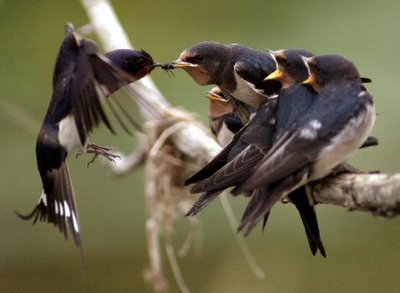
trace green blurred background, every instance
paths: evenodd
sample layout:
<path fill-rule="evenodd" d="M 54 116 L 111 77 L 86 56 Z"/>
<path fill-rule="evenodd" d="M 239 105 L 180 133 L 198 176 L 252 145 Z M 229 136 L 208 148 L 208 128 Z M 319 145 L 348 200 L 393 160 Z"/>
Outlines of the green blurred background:
<path fill-rule="evenodd" d="M 0 163 L 0 292 L 151 292 L 151 287 L 143 281 L 143 271 L 148 263 L 145 236 L 145 211 L 143 191 L 143 169 L 122 179 L 114 178 L 98 162 L 86 169 L 87 157 L 68 161 L 77 197 L 83 235 L 86 277 L 82 278 L 80 271 L 80 257 L 72 242 L 66 242 L 53 227 L 43 224 L 33 225 L 16 219 L 13 210 L 28 212 L 37 201 L 41 187 L 36 167 L 34 147 L 37 128 L 45 112 L 51 93 L 52 70 L 63 32 L 64 22 L 71 21 L 78 27 L 87 23 L 88 19 L 79 1 L 0 0 Z M 398 127 L 400 103 L 399 65 L 400 39 L 400 1 L 231 1 L 134 1 L 112 1 L 117 13 L 133 44 L 148 51 L 160 62 L 172 61 L 185 48 L 198 41 L 209 40 L 240 43 L 262 50 L 295 47 L 307 48 L 316 54 L 339 53 L 353 60 L 363 75 L 374 79 L 367 89 L 374 95 L 378 116 L 373 134 L 380 138 L 380 146 L 359 152 L 350 162 L 363 169 L 395 172 L 400 170 L 399 150 L 400 134 Z M 312 256 L 309 251 L 301 223 L 292 206 L 279 204 L 273 210 L 265 235 L 257 228 L 246 240 L 266 274 L 264 281 L 256 279 L 241 256 L 218 200 L 201 214 L 204 237 L 203 247 L 200 257 L 192 253 L 179 261 L 187 284 L 193 292 L 320 292 L 400 292 L 400 219 L 383 219 L 333 206 L 318 206 L 320 226 L 328 257 Z M 198 86 L 184 72 L 178 71 L 171 76 L 156 70 L 152 75 L 155 82 L 172 103 L 199 114 L 206 121 L 206 101 L 203 97 L 207 88 Z M 94 133 L 94 140 L 129 152 L 134 146 L 134 140 L 124 135 L 114 137 L 102 128 Z M 180 247 L 188 229 L 186 219 L 179 218 L 173 238 L 175 245 Z M 238 218 L 247 201 L 236 199 L 231 200 Z M 178 291 L 167 262 L 165 266 L 172 293 Z M 15 108 L 27 113 L 33 122 L 24 115 L 13 112 Z"/>

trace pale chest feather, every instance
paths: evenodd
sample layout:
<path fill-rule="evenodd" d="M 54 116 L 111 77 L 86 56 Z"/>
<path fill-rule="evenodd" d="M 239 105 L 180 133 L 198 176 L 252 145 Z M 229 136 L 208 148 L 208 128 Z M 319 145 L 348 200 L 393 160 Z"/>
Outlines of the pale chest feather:
<path fill-rule="evenodd" d="M 258 108 L 260 104 L 261 104 L 267 100 L 268 96 L 262 93 L 260 90 L 256 89 L 254 85 L 240 77 L 240 75 L 235 72 L 234 73 L 234 74 L 236 82 L 236 86 L 235 90 L 230 93 L 232 96 L 241 101 L 255 108 Z"/>
<path fill-rule="evenodd" d="M 59 131 L 58 136 L 59 142 L 67 151 L 69 153 L 73 152 L 74 150 L 79 151 L 83 150 L 84 148 L 81 143 L 79 137 L 77 127 L 73 115 L 71 114 L 66 117 L 60 121 L 58 125 L 59 127 Z"/>
<path fill-rule="evenodd" d="M 364 112 L 353 118 L 349 122 L 339 134 L 332 138 L 330 144 L 323 148 L 319 154 L 317 161 L 314 167 L 312 176 L 314 180 L 323 177 L 329 173 L 334 167 L 348 159 L 349 156 L 362 145 L 370 133 L 373 127 L 375 119 L 375 110 L 373 105 L 367 105 Z"/>
<path fill-rule="evenodd" d="M 223 147 L 224 147 L 231 141 L 233 137 L 233 133 L 228 129 L 225 123 L 223 123 L 221 128 L 217 135 L 217 140 L 219 144 Z"/>

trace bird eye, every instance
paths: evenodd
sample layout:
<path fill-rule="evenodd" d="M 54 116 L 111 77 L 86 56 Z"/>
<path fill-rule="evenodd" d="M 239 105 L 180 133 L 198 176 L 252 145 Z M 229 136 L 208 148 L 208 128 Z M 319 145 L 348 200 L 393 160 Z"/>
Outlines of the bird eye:
<path fill-rule="evenodd" d="M 318 67 L 314 67 L 313 70 L 316 74 L 321 75 L 322 74 L 322 70 Z"/>
<path fill-rule="evenodd" d="M 139 57 L 138 62 L 140 65 L 144 64 L 145 60 L 144 58 L 140 58 Z"/>
<path fill-rule="evenodd" d="M 196 56 L 196 61 L 202 61 L 204 58 L 204 56 L 199 54 L 199 55 Z"/>
<path fill-rule="evenodd" d="M 292 64 L 285 58 L 283 58 L 279 56 L 279 57 L 276 58 L 279 64 L 280 63 L 284 68 L 288 68 L 292 66 Z"/>

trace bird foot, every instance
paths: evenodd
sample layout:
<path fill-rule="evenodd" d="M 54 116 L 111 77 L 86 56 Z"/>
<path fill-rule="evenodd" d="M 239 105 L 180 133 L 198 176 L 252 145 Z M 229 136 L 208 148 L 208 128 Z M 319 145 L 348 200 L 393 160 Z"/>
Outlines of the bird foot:
<path fill-rule="evenodd" d="M 85 152 L 90 154 L 94 154 L 93 158 L 87 163 L 87 167 L 89 167 L 90 164 L 94 162 L 99 155 L 112 162 L 116 162 L 115 161 L 116 158 L 121 159 L 121 157 L 113 153 L 111 148 L 109 148 L 94 144 L 90 143 L 89 143 L 86 148 L 86 150 Z M 78 153 L 77 157 L 79 155 Z"/>

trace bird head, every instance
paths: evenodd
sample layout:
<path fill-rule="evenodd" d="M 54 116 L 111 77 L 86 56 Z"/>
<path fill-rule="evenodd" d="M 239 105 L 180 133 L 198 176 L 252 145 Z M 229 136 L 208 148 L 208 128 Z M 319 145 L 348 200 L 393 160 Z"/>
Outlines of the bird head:
<path fill-rule="evenodd" d="M 306 66 L 303 61 L 302 56 L 310 57 L 313 56 L 311 52 L 306 51 L 302 49 L 287 49 L 283 50 L 275 51 L 270 50 L 270 54 L 276 63 L 277 69 L 272 73 L 265 78 L 265 80 L 277 80 L 281 82 L 283 88 L 286 88 L 296 83 L 299 83 L 305 80 L 308 76 L 308 71 Z"/>
<path fill-rule="evenodd" d="M 143 50 L 119 49 L 106 53 L 105 55 L 113 64 L 128 73 L 132 75 L 137 79 L 139 79 L 150 73 L 154 68 L 161 65 L 161 64 L 154 62 L 150 54 L 149 54 Z"/>
<path fill-rule="evenodd" d="M 210 118 L 214 118 L 223 116 L 224 115 L 229 113 L 233 113 L 234 110 L 232 104 L 226 99 L 221 91 L 218 87 L 214 87 L 211 91 L 208 92 L 206 96 L 209 100 L 209 114 Z"/>
<path fill-rule="evenodd" d="M 195 82 L 201 85 L 212 84 L 219 84 L 218 80 L 221 69 L 226 63 L 229 52 L 229 47 L 225 44 L 214 42 L 200 42 L 182 52 L 177 60 L 165 65 L 164 68 L 169 69 L 182 68 L 192 77 Z"/>
<path fill-rule="evenodd" d="M 309 78 L 302 83 L 304 84 L 308 84 L 313 87 L 316 92 L 320 91 L 322 87 L 331 82 L 335 82 L 348 81 L 361 83 L 361 78 L 357 69 L 352 62 L 341 56 L 337 55 L 322 55 L 309 58 L 303 57 L 304 63 L 307 67 L 309 72 Z"/>

